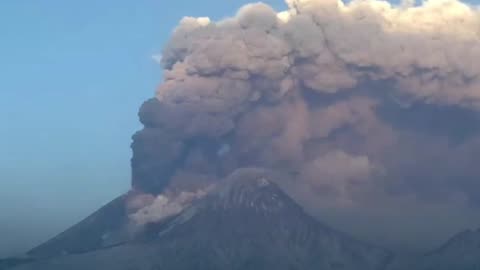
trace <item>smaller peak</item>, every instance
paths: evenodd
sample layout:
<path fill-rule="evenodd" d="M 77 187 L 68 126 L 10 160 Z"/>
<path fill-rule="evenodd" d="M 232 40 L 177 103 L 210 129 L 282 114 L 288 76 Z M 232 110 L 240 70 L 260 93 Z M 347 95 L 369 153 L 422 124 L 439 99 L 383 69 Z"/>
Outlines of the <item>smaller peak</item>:
<path fill-rule="evenodd" d="M 480 236 L 480 230 L 467 229 L 459 233 L 452 238 L 453 242 L 454 241 L 471 240 L 473 237 Z"/>
<path fill-rule="evenodd" d="M 440 253 L 448 253 L 457 250 L 469 250 L 473 248 L 476 249 L 477 246 L 480 246 L 480 230 L 475 230 L 469 229 L 455 235 L 441 247 L 437 250 L 436 250 L 431 254 Z"/>

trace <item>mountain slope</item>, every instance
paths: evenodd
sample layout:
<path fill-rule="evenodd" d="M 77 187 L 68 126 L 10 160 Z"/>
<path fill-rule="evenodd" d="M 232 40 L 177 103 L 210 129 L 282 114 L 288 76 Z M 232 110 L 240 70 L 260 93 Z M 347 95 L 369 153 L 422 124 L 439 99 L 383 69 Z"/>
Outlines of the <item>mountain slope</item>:
<path fill-rule="evenodd" d="M 74 226 L 50 240 L 28 252 L 28 255 L 34 258 L 41 258 L 52 257 L 67 254 L 83 253 L 109 245 L 113 244 L 113 240 L 107 238 L 108 234 L 112 235 L 112 232 L 120 232 L 128 220 L 125 207 L 126 194 L 117 198 L 101 208 L 97 211 Z"/>
<path fill-rule="evenodd" d="M 324 226 L 308 215 L 274 183 L 267 172 L 254 169 L 244 169 L 234 173 L 213 191 L 177 216 L 158 224 L 150 224 L 136 240 L 114 247 L 82 254 L 55 257 L 14 268 L 18 270 L 97 269 L 126 269 L 161 269 L 178 270 L 207 269 L 211 270 L 222 269 L 276 269 L 281 270 L 299 269 L 306 270 L 311 269 L 376 270 L 384 269 L 391 259 L 390 253 L 382 249 L 357 241 L 346 235 Z"/>

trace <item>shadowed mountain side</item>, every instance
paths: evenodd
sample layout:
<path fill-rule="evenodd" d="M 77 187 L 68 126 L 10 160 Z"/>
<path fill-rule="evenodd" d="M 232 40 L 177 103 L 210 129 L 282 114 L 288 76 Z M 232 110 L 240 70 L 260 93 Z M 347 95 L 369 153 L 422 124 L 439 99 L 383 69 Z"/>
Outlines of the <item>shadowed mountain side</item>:
<path fill-rule="evenodd" d="M 28 255 L 34 258 L 41 258 L 52 257 L 69 254 L 82 253 L 98 249 L 110 245 L 127 240 L 121 236 L 121 232 L 128 219 L 126 208 L 126 199 L 127 195 L 122 195 L 101 208 L 97 211 L 85 219 L 69 229 L 43 244 L 29 251 Z M 114 234 L 117 239 L 113 240 Z"/>

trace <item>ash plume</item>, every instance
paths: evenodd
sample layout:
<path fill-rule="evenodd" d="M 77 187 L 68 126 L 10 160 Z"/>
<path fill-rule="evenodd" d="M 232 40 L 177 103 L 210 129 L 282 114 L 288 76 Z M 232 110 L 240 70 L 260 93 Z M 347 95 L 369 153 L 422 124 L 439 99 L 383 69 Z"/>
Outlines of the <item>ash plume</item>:
<path fill-rule="evenodd" d="M 408 0 L 397 6 L 380 0 L 355 0 L 348 3 L 332 0 L 287 0 L 288 9 L 280 12 L 263 3 L 245 5 L 234 17 L 215 22 L 207 18 L 183 18 L 162 53 L 160 62 L 164 69 L 164 82 L 159 86 L 155 97 L 145 102 L 138 113 L 145 128 L 133 136 L 133 189 L 156 196 L 169 188 L 193 192 L 224 178 L 239 167 L 263 167 L 290 175 L 284 186 L 310 209 L 375 209 L 384 214 L 409 200 L 410 206 L 468 209 L 480 207 L 480 170 L 475 161 L 480 153 L 480 61 L 480 15 L 478 8 L 456 0 L 430 0 L 417 5 Z M 460 217 L 444 230 L 480 221 Z"/>
<path fill-rule="evenodd" d="M 130 215 L 130 219 L 134 221 L 136 226 L 143 226 L 147 224 L 161 221 L 167 218 L 175 215 L 179 213 L 184 209 L 189 206 L 192 202 L 201 198 L 206 195 L 206 190 L 199 190 L 195 192 L 180 192 L 177 196 L 161 195 L 158 196 L 148 203 Z M 138 196 L 144 196 L 143 194 Z"/>

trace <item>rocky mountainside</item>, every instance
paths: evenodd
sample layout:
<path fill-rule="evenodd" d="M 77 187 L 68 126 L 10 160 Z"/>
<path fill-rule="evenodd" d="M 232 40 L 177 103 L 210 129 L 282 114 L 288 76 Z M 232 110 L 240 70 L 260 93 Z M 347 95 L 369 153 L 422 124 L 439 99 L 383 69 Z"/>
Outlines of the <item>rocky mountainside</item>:
<path fill-rule="evenodd" d="M 254 169 L 244 169 L 234 173 L 206 196 L 184 210 L 178 215 L 155 224 L 149 224 L 141 234 L 129 241 L 109 246 L 97 247 L 89 251 L 80 250 L 80 253 L 41 258 L 32 263 L 22 265 L 12 269 L 18 270 L 103 269 L 127 270 L 134 269 L 139 270 L 166 269 L 173 270 L 214 269 L 282 269 L 365 270 L 378 270 L 385 269 L 392 259 L 392 255 L 386 250 L 358 241 L 347 235 L 325 226 L 310 216 L 278 187 L 268 173 Z M 88 235 L 88 229 L 81 232 Z"/>

